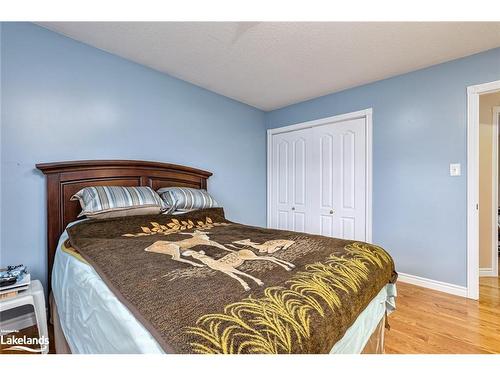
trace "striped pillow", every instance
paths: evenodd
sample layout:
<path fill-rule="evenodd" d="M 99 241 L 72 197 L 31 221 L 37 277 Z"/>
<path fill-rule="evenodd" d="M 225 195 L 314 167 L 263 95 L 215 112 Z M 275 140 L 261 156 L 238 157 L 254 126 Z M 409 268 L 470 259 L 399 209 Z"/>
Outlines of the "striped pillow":
<path fill-rule="evenodd" d="M 155 191 L 148 187 L 132 187 L 110 186 L 96 186 L 83 188 L 71 197 L 71 200 L 79 200 L 82 210 L 78 217 L 85 216 L 92 218 L 101 219 L 114 217 L 153 214 L 158 214 L 167 209 L 165 204 Z"/>
<path fill-rule="evenodd" d="M 206 191 L 207 190 L 181 187 L 165 187 L 167 188 L 162 188 L 157 191 L 165 203 L 168 207 L 167 213 L 172 213 L 175 211 L 188 211 L 207 208 L 218 207 L 218 202 Z"/>

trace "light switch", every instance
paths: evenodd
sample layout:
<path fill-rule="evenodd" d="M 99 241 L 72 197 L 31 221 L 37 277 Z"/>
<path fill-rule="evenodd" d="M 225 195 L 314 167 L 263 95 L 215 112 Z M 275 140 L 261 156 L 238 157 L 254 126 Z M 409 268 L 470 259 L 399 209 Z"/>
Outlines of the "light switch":
<path fill-rule="evenodd" d="M 461 176 L 461 164 L 459 163 L 451 163 L 450 166 L 450 176 Z"/>

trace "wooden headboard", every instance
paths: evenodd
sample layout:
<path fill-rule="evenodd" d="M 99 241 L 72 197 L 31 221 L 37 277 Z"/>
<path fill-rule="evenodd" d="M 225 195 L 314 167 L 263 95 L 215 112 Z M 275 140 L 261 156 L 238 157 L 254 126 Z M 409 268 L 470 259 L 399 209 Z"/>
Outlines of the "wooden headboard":
<path fill-rule="evenodd" d="M 37 164 L 36 168 L 42 171 L 47 177 L 47 241 L 49 290 L 53 263 L 58 240 L 68 223 L 76 220 L 81 209 L 78 201 L 70 201 L 70 197 L 84 187 L 104 185 L 111 186 L 148 186 L 155 190 L 163 187 L 180 186 L 206 189 L 208 179 L 213 173 L 189 167 L 163 163 L 146 161 L 120 160 L 84 160 Z"/>

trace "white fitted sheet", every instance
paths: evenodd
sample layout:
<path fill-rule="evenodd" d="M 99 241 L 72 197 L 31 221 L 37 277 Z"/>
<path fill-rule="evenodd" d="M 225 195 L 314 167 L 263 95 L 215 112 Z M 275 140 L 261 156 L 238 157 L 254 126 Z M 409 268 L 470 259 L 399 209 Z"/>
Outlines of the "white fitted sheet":
<path fill-rule="evenodd" d="M 55 258 L 52 274 L 52 289 L 59 315 L 62 330 L 72 353 L 78 354 L 117 353 L 165 353 L 150 333 L 115 296 L 92 267 L 61 250 L 60 246 L 68 237 L 66 230 L 61 236 Z M 337 342 L 332 349 L 330 353 L 360 353 L 386 312 L 391 312 L 395 307 L 396 287 L 392 284 L 387 284 L 361 313 L 353 324 L 346 332 L 342 339 Z"/>

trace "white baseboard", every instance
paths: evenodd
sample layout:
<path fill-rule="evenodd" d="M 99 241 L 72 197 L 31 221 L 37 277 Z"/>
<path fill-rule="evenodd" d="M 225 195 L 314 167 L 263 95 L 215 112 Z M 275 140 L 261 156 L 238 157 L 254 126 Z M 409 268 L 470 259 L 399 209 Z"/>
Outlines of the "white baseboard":
<path fill-rule="evenodd" d="M 421 277 L 398 272 L 398 281 L 415 285 L 435 290 L 442 292 L 459 296 L 463 297 L 467 297 L 467 288 L 462 286 L 434 280 Z"/>
<path fill-rule="evenodd" d="M 26 314 L 3 321 L 0 322 L 1 330 L 4 331 L 11 331 L 20 330 L 36 325 L 36 320 L 34 312 L 31 312 Z"/>
<path fill-rule="evenodd" d="M 491 267 L 489 268 L 480 268 L 479 271 L 479 276 L 482 277 L 495 277 L 497 276 Z"/>

